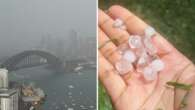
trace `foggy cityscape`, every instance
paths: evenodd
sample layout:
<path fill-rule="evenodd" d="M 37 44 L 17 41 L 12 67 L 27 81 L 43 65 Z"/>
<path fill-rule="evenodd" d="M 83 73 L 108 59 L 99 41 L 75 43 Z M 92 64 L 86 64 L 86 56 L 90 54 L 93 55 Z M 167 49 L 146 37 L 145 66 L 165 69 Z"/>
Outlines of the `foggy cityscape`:
<path fill-rule="evenodd" d="M 88 0 L 84 1 L 80 0 L 73 0 L 69 1 L 59 0 L 54 1 L 52 0 L 35 0 L 31 1 L 21 0 L 14 1 L 10 0 L 0 0 L 0 63 L 1 67 L 0 74 L 5 75 L 3 82 L 6 82 L 7 85 L 0 85 L 0 104 L 1 110 L 53 110 L 80 110 L 85 109 L 94 110 L 96 107 L 96 31 L 96 5 L 95 1 Z M 14 103 L 13 108 L 9 103 Z M 3 97 L 6 93 L 7 97 Z M 9 102 L 6 98 L 10 99 Z"/>

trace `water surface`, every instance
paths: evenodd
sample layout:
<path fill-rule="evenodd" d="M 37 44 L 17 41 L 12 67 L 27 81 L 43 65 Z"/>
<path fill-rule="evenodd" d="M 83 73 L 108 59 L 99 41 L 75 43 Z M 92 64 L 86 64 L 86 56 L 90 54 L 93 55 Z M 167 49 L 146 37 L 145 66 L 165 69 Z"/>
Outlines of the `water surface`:
<path fill-rule="evenodd" d="M 43 110 L 95 110 L 96 106 L 96 70 L 94 69 L 86 69 L 79 71 L 81 72 L 57 73 L 53 72 L 43 67 L 35 67 L 33 68 L 25 69 L 16 71 L 9 74 L 10 78 L 10 80 L 15 81 L 29 83 L 33 83 L 38 87 L 42 88 L 45 92 L 47 94 L 47 98 L 45 103 L 43 106 Z"/>

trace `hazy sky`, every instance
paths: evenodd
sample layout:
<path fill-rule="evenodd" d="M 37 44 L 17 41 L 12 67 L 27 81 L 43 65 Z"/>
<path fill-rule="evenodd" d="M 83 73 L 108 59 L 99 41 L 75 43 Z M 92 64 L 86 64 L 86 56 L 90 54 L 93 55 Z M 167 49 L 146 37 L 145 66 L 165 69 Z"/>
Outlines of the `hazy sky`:
<path fill-rule="evenodd" d="M 96 35 L 96 0 L 0 0 L 0 56 L 3 56 L 12 54 L 32 47 L 39 42 L 41 36 L 48 33 L 57 36 L 65 37 L 68 34 L 69 30 L 74 29 L 78 32 L 79 36 L 83 37 L 88 36 L 95 37 Z"/>

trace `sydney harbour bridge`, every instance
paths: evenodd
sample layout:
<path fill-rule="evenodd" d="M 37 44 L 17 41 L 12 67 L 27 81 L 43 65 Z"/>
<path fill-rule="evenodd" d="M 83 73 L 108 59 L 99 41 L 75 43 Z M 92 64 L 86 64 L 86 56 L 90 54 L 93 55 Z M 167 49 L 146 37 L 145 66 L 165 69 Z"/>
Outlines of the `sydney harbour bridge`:
<path fill-rule="evenodd" d="M 54 70 L 63 70 L 61 69 L 65 68 L 63 62 L 59 58 L 52 54 L 51 53 L 39 50 L 28 50 L 24 51 L 15 55 L 14 55 L 3 62 L 0 65 L 1 68 L 5 68 L 9 70 L 10 71 L 14 71 L 20 69 L 29 68 L 37 66 L 46 65 Z"/>
<path fill-rule="evenodd" d="M 0 64 L 0 68 L 5 68 L 9 71 L 15 71 L 21 69 L 30 68 L 38 66 L 46 65 L 47 68 L 53 70 L 57 72 L 62 72 L 73 71 L 75 67 L 79 66 L 79 64 L 83 64 L 82 66 L 85 68 L 95 68 L 89 62 L 83 59 L 69 60 L 62 61 L 61 59 L 54 55 L 49 52 L 41 50 L 28 50 L 24 51 L 14 55 L 11 57 L 7 59 Z"/>

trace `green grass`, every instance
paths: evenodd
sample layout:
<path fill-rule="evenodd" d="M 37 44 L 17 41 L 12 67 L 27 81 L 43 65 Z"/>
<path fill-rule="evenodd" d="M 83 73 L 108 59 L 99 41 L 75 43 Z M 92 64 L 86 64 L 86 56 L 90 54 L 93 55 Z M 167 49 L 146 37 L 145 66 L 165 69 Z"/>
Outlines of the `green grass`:
<path fill-rule="evenodd" d="M 99 92 L 99 106 L 98 104 L 99 110 L 113 110 L 113 109 L 109 96 L 107 95 L 105 90 L 101 83 L 99 83 L 99 87 L 98 92 L 99 90 L 98 94 Z"/>
<path fill-rule="evenodd" d="M 149 24 L 153 26 L 159 32 L 164 36 L 181 52 L 194 62 L 195 62 L 195 0 L 99 0 L 99 7 L 102 9 L 106 9 L 112 5 L 115 4 L 119 4 L 127 8 L 133 12 Z M 100 83 L 99 86 L 99 106 L 100 110 L 112 110 L 111 102 L 106 94 L 104 89 L 102 85 Z"/>

